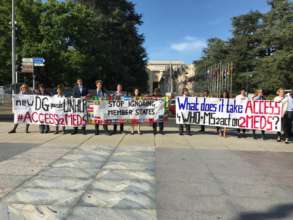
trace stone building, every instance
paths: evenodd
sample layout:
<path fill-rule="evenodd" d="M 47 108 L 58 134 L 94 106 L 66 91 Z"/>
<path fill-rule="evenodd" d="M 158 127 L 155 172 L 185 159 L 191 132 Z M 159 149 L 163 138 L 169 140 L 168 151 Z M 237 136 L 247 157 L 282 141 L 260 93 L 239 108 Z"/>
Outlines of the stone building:
<path fill-rule="evenodd" d="M 181 61 L 150 61 L 147 66 L 147 70 L 149 75 L 149 83 L 148 81 L 149 88 L 149 92 L 152 93 L 155 88 L 159 88 L 162 94 L 172 95 L 176 95 L 181 94 L 183 88 L 186 87 L 192 92 L 194 87 L 195 74 L 196 74 L 195 68 L 193 64 L 186 64 Z"/>

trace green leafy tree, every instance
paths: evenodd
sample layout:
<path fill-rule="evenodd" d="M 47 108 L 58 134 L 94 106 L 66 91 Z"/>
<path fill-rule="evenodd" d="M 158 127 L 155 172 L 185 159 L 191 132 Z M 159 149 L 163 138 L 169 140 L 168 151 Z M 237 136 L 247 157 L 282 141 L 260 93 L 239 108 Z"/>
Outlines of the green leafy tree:
<path fill-rule="evenodd" d="M 51 86 L 61 83 L 71 86 L 77 77 L 82 77 L 90 87 L 94 87 L 94 81 L 101 78 L 109 89 L 114 89 L 116 83 L 120 82 L 127 88 L 131 88 L 137 86 L 145 91 L 147 84 L 146 61 L 146 53 L 143 47 L 144 37 L 138 33 L 137 28 L 141 23 L 141 16 L 135 12 L 134 4 L 126 0 L 108 0 L 96 1 L 95 4 L 83 4 L 87 1 L 80 2 L 67 0 L 67 1 L 50 0 L 46 1 L 38 0 L 23 0 L 17 2 L 17 45 L 18 61 L 19 65 L 22 57 L 33 57 L 38 56 L 46 58 L 46 64 L 45 68 L 37 68 L 38 81 L 41 81 Z M 1 66 L 0 73 L 2 83 L 10 83 L 10 57 L 11 45 L 10 28 L 9 23 L 11 7 L 6 1 L 0 0 L 0 48 L 0 62 Z"/>
<path fill-rule="evenodd" d="M 292 88 L 293 80 L 293 62 L 292 58 L 293 54 L 293 2 L 290 0 L 271 0 L 267 2 L 271 6 L 271 10 L 267 13 L 263 14 L 257 11 L 250 12 L 244 15 L 237 16 L 232 19 L 233 35 L 228 41 L 222 41 L 221 45 L 225 45 L 224 49 L 220 49 L 209 43 L 205 50 L 202 58 L 195 63 L 197 69 L 201 70 L 206 66 L 223 62 L 233 62 L 235 68 L 234 81 L 234 91 L 238 90 L 242 87 L 248 87 L 251 93 L 255 88 L 263 88 L 272 94 L 280 87 Z"/>

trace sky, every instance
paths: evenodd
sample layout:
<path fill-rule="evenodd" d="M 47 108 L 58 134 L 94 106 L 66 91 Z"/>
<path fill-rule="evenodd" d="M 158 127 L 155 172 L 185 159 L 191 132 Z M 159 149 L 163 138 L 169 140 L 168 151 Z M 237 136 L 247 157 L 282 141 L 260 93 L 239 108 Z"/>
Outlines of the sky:
<path fill-rule="evenodd" d="M 142 14 L 144 24 L 139 27 L 139 31 L 145 35 L 145 47 L 147 51 L 149 60 L 181 60 L 188 64 L 201 57 L 203 48 L 206 47 L 206 43 L 209 38 L 216 37 L 226 40 L 230 38 L 232 28 L 231 17 L 240 15 L 257 10 L 261 12 L 267 12 L 270 7 L 266 4 L 267 0 L 132 0 L 136 5 L 136 9 L 138 13 Z"/>

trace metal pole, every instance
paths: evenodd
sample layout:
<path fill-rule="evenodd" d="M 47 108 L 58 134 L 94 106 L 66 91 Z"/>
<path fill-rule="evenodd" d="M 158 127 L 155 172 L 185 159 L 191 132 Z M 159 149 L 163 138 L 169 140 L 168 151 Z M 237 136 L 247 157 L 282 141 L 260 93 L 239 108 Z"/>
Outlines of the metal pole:
<path fill-rule="evenodd" d="M 35 92 L 36 86 L 36 82 L 35 81 L 36 77 L 34 69 L 34 65 L 33 67 L 33 71 L 32 75 L 33 79 L 33 92 Z"/>
<path fill-rule="evenodd" d="M 231 80 L 230 84 L 231 82 L 230 87 L 230 93 L 232 97 L 233 89 L 233 76 L 234 72 L 233 63 L 230 64 L 231 72 Z"/>
<path fill-rule="evenodd" d="M 172 75 L 173 77 L 172 68 L 172 64 L 170 64 L 170 91 L 172 96 L 173 90 L 173 80 L 172 77 L 173 79 Z"/>
<path fill-rule="evenodd" d="M 12 65 L 12 90 L 13 94 L 15 92 L 15 88 L 14 88 L 16 81 L 16 69 L 15 71 L 16 63 L 16 49 L 15 32 L 15 0 L 12 0 L 12 17 L 11 21 L 12 33 Z"/>

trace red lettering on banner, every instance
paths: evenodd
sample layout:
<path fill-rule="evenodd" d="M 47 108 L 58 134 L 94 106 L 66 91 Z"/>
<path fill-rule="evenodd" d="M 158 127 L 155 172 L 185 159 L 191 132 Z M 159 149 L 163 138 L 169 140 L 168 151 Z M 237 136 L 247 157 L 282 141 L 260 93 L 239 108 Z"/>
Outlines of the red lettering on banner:
<path fill-rule="evenodd" d="M 251 101 L 248 101 L 246 105 L 245 112 L 246 114 L 248 111 L 253 112 L 254 111 L 252 105 Z"/>
<path fill-rule="evenodd" d="M 281 112 L 281 105 L 280 107 L 281 103 L 277 102 L 275 102 L 275 107 L 278 111 L 274 114 L 277 115 L 279 115 Z"/>
<path fill-rule="evenodd" d="M 266 129 L 268 131 L 272 131 L 273 129 L 273 123 L 271 119 L 273 118 L 270 116 L 268 116 L 266 124 L 267 124 Z"/>
<path fill-rule="evenodd" d="M 30 112 L 26 112 L 25 116 L 24 117 L 23 122 L 27 122 L 28 119 L 30 123 L 32 122 L 30 114 Z"/>
<path fill-rule="evenodd" d="M 279 115 L 281 110 L 280 105 L 281 104 L 273 101 L 260 100 L 256 100 L 258 101 L 247 101 L 245 108 L 245 113 L 248 114 L 257 114 L 261 115 L 265 114 L 266 115 L 270 114 L 275 115 Z"/>
<path fill-rule="evenodd" d="M 37 112 L 33 112 L 31 115 L 32 120 L 34 123 L 38 123 L 38 113 Z"/>
<path fill-rule="evenodd" d="M 245 128 L 245 120 L 246 122 L 245 117 L 240 117 L 239 120 L 239 128 Z"/>

